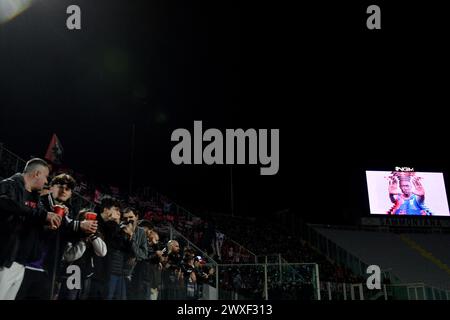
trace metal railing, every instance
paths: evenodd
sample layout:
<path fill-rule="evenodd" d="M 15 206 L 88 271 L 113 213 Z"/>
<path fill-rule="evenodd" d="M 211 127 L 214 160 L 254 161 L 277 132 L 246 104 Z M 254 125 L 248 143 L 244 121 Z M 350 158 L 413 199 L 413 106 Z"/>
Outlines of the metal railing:
<path fill-rule="evenodd" d="M 368 289 L 366 283 L 346 283 L 320 282 L 320 290 L 322 294 L 322 300 L 404 300 L 450 300 L 450 290 L 445 290 L 427 285 L 423 283 L 395 284 L 382 284 L 380 289 Z"/>
<path fill-rule="evenodd" d="M 258 264 L 218 264 L 219 284 L 219 291 L 218 298 L 221 300 L 321 300 L 319 273 L 318 265 L 314 263 L 309 263 L 303 264 L 299 263 L 281 264 L 281 271 L 279 263 L 262 263 Z"/>
<path fill-rule="evenodd" d="M 22 172 L 26 163 L 26 160 L 4 147 L 3 143 L 0 143 L 0 178 L 7 178 L 18 172 Z M 72 197 L 72 201 L 76 206 L 78 208 L 85 208 L 92 209 L 95 207 L 95 203 L 94 203 L 80 194 L 74 191 Z"/>
<path fill-rule="evenodd" d="M 25 165 L 26 161 L 19 156 L 4 147 L 3 143 L 0 143 L 0 178 L 7 178 L 18 172 L 22 171 Z M 184 215 L 186 221 L 192 221 L 200 218 L 168 198 L 155 191 L 149 191 L 142 193 L 148 197 L 155 197 L 156 201 L 161 203 L 165 202 L 169 202 L 175 207 L 175 211 L 178 216 Z M 95 208 L 96 204 L 79 193 L 74 191 L 72 198 L 72 204 L 74 208 L 80 209 L 85 208 L 91 210 Z M 231 243 L 236 249 L 235 251 L 244 256 L 250 257 L 249 259 L 245 259 L 244 262 L 256 262 L 256 254 L 251 251 L 233 239 L 227 236 L 223 233 L 225 236 L 225 240 Z M 217 231 L 222 233 L 218 228 Z"/>
<path fill-rule="evenodd" d="M 179 217 L 183 215 L 186 221 L 193 221 L 197 219 L 201 219 L 201 217 L 195 215 L 188 210 L 178 204 L 167 197 L 163 195 L 156 191 L 149 189 L 151 188 L 146 188 L 147 190 L 143 192 L 142 191 L 143 195 L 149 198 L 154 198 L 157 202 L 162 203 L 167 202 L 174 206 L 175 210 L 175 214 Z M 240 253 L 250 257 L 249 260 L 243 261 L 247 263 L 251 261 L 256 263 L 257 261 L 256 254 L 244 246 L 228 236 L 218 228 L 215 228 L 217 232 L 224 234 L 225 238 L 223 239 L 233 244 L 233 246 L 237 249 L 236 251 Z"/>
<path fill-rule="evenodd" d="M 0 177 L 7 178 L 11 176 L 17 172 L 22 171 L 26 161 L 11 151 L 4 147 L 3 143 L 0 143 Z"/>
<path fill-rule="evenodd" d="M 216 268 L 215 277 L 215 294 L 209 295 L 208 299 L 304 299 L 309 300 L 313 299 L 320 300 L 319 275 L 318 265 L 313 263 L 302 264 L 298 263 L 288 263 L 279 254 L 276 263 L 219 264 L 184 235 L 170 225 L 168 229 L 169 238 L 178 240 L 181 245 L 194 249 L 206 259 L 208 265 Z M 0 142 L 0 177 L 5 178 L 22 171 L 26 161 L 6 148 Z M 95 203 L 79 194 L 74 192 L 73 201 L 78 208 L 95 208 Z M 244 251 L 257 263 L 257 256 L 240 244 L 232 239 L 226 239 L 236 246 L 240 252 Z M 183 214 L 190 220 L 199 218 L 174 202 L 178 214 Z M 237 273 L 242 276 L 241 286 L 239 282 Z M 56 281 L 53 279 L 53 289 Z M 230 279 L 235 281 L 230 283 Z"/>
<path fill-rule="evenodd" d="M 338 265 L 343 266 L 348 268 L 356 275 L 364 277 L 367 275 L 366 271 L 369 264 L 365 262 L 345 249 L 336 244 L 336 243 L 315 229 L 310 225 L 305 225 L 306 229 L 305 235 L 307 239 L 306 240 L 310 243 L 312 247 Z M 382 270 L 382 274 L 385 279 L 389 279 L 393 283 L 401 283 L 400 279 L 396 275 L 392 273 L 390 269 Z"/>

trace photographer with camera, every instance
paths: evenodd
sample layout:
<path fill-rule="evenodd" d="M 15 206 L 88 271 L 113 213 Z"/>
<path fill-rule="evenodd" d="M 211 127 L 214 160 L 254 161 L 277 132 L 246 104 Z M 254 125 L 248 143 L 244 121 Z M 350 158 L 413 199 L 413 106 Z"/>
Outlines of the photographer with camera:
<path fill-rule="evenodd" d="M 208 270 L 206 266 L 206 262 L 200 255 L 199 257 L 198 255 L 194 257 L 194 271 L 196 275 L 197 284 L 196 297 L 198 299 L 200 299 L 203 295 L 203 284 L 210 284 L 214 281 L 214 277 L 213 276 L 215 272 L 215 268 L 211 266 Z"/>
<path fill-rule="evenodd" d="M 191 300 L 197 300 L 197 276 L 195 271 L 194 258 L 193 253 L 189 252 L 185 252 L 183 260 L 182 268 L 184 283 L 184 299 Z"/>
<path fill-rule="evenodd" d="M 132 220 L 120 221 L 121 215 L 118 207 L 117 210 L 113 210 L 109 216 L 108 231 L 109 237 L 107 238 L 108 254 L 107 264 L 108 284 L 107 300 L 117 299 L 122 300 L 126 300 L 127 295 L 126 284 L 126 278 L 129 274 L 132 262 L 135 257 L 133 249 L 133 237 L 134 229 Z"/>
<path fill-rule="evenodd" d="M 128 300 L 144 300 L 147 289 L 143 280 L 145 269 L 145 265 L 148 258 L 148 243 L 146 233 L 144 229 L 138 225 L 138 211 L 133 208 L 129 207 L 123 210 L 122 216 L 123 223 L 131 226 L 132 249 L 134 258 L 130 259 L 127 264 L 127 296 Z"/>
<path fill-rule="evenodd" d="M 168 240 L 167 247 L 162 250 L 161 261 L 163 267 L 162 270 L 162 287 L 161 292 L 163 300 L 173 300 L 182 299 L 182 293 L 181 288 L 183 284 L 183 273 L 181 272 L 181 268 L 182 258 L 180 254 L 180 247 L 178 241 L 174 240 Z"/>
<path fill-rule="evenodd" d="M 146 220 L 142 220 L 139 225 L 139 226 L 143 228 L 146 234 L 148 242 L 148 254 L 147 259 L 144 264 L 143 281 L 145 292 L 144 294 L 145 300 L 158 300 L 158 295 L 161 285 L 161 275 L 162 265 L 160 261 L 162 255 L 162 251 L 164 246 L 159 242 L 159 234 L 156 232 L 152 223 Z"/>

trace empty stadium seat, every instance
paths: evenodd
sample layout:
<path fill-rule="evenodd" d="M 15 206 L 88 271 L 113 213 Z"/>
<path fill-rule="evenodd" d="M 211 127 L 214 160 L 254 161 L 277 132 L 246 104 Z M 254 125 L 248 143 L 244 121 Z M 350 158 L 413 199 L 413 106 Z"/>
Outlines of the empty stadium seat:
<path fill-rule="evenodd" d="M 379 232 L 348 230 L 334 228 L 314 227 L 318 232 L 355 256 L 368 265 L 374 264 L 385 270 L 391 269 L 391 273 L 395 275 L 404 283 L 421 283 L 447 289 L 450 288 L 450 273 L 444 268 L 450 266 L 450 235 L 444 234 L 397 234 L 386 232 Z M 438 265 L 436 258 L 443 263 Z"/>

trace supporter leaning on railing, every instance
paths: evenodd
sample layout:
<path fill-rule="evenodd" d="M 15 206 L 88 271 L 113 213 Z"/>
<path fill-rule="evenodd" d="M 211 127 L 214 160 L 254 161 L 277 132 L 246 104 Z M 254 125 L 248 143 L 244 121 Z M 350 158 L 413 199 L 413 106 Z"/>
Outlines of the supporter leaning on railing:
<path fill-rule="evenodd" d="M 88 298 L 90 290 L 91 279 L 94 273 L 94 256 L 103 257 L 107 254 L 107 248 L 105 243 L 103 240 L 103 234 L 92 232 L 79 237 L 72 242 L 68 242 L 63 252 L 64 269 L 70 266 L 78 266 L 81 272 L 81 288 L 67 288 L 66 281 L 62 281 L 61 291 L 59 292 L 58 299 L 61 300 L 73 300 L 80 299 L 84 300 Z M 85 220 L 86 214 L 90 211 L 86 209 L 80 211 L 78 218 L 81 221 Z"/>
<path fill-rule="evenodd" d="M 75 180 L 70 176 L 66 174 L 60 174 L 52 179 L 49 189 L 41 191 L 40 196 L 40 200 L 46 210 L 50 211 L 54 210 L 55 206 L 59 206 L 64 212 L 59 214 L 65 217 L 62 218 L 61 227 L 56 231 L 52 230 L 47 227 L 42 228 L 39 232 L 39 257 L 35 260 L 26 264 L 24 276 L 21 286 L 16 299 L 51 299 L 52 286 L 56 279 L 56 275 L 65 245 L 69 239 L 77 238 L 86 233 L 94 233 L 97 229 L 97 222 L 84 220 L 71 219 L 71 203 L 72 191 L 75 185 Z"/>
<path fill-rule="evenodd" d="M 15 298 L 22 282 L 25 271 L 25 264 L 33 262 L 40 257 L 39 234 L 44 225 L 48 224 L 53 231 L 60 227 L 61 217 L 52 212 L 48 212 L 41 204 L 39 200 L 39 193 L 48 182 L 49 168 L 46 162 L 40 159 L 33 159 L 27 162 L 23 173 L 18 173 L 10 178 L 0 182 L 0 296 L 0 300 Z"/>

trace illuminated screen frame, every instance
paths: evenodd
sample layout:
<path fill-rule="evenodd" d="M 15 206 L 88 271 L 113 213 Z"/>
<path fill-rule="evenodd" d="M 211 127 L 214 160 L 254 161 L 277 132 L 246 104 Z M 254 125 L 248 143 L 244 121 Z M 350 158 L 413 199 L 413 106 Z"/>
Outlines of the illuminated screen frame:
<path fill-rule="evenodd" d="M 379 171 L 366 170 L 366 180 L 369 202 L 370 216 L 376 215 L 395 216 L 450 217 L 450 214 L 443 172 Z M 406 192 L 411 189 L 410 196 L 405 195 L 400 187 L 400 183 Z M 389 188 L 391 183 L 392 189 Z"/>

